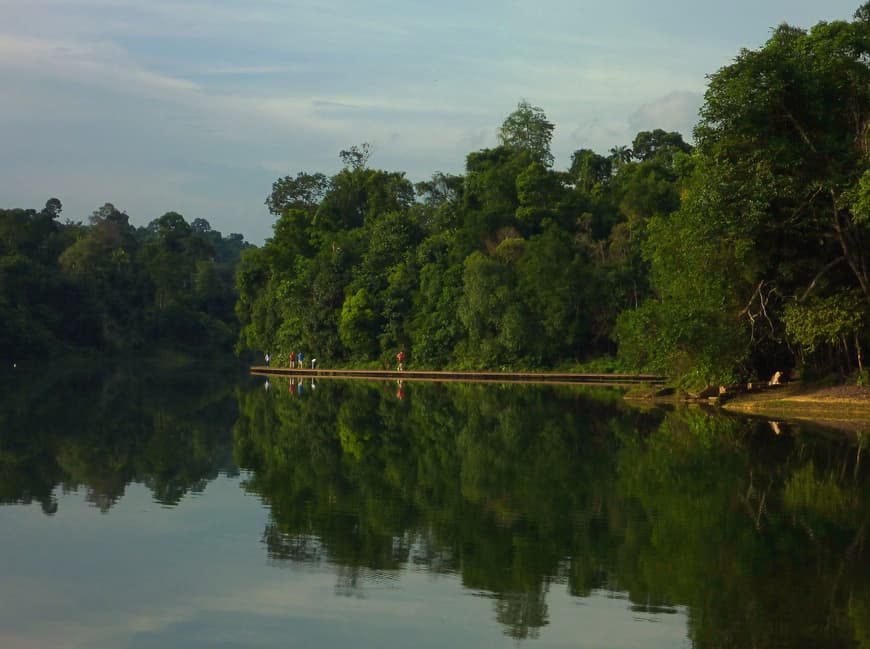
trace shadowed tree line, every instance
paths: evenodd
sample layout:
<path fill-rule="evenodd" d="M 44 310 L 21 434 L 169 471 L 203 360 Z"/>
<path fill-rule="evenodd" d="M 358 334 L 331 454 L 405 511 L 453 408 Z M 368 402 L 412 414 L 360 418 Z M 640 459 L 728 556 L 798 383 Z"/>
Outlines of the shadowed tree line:
<path fill-rule="evenodd" d="M 61 220 L 61 201 L 51 198 L 43 209 L 0 209 L 0 355 L 8 361 L 50 356 L 72 351 L 144 352 L 156 346 L 209 354 L 230 351 L 239 329 L 233 310 L 236 300 L 234 285 L 235 268 L 242 250 L 248 246 L 238 233 L 224 237 L 201 218 L 189 223 L 179 214 L 171 211 L 141 228 L 131 226 L 128 215 L 108 203 L 93 213 L 87 224 Z"/>
<path fill-rule="evenodd" d="M 285 353 L 304 349 L 329 362 L 386 364 L 403 348 L 418 367 L 549 367 L 617 356 L 621 368 L 656 370 L 695 384 L 767 378 L 776 370 L 861 373 L 868 336 L 870 221 L 870 8 L 863 4 L 852 21 L 821 22 L 809 30 L 782 24 L 760 49 L 740 51 L 732 63 L 711 74 L 692 148 L 680 134 L 659 129 L 639 132 L 630 146 L 614 146 L 606 156 L 585 148 L 574 151 L 569 169 L 557 170 L 549 147 L 554 127 L 541 109 L 523 101 L 498 129 L 499 146 L 467 154 L 464 175 L 439 174 L 413 185 L 403 173 L 369 168 L 370 147 L 364 145 L 342 152 L 343 170 L 332 176 L 304 171 L 276 180 L 266 204 L 277 218 L 272 239 L 244 256 L 238 276 L 241 334 L 238 347 Z"/>

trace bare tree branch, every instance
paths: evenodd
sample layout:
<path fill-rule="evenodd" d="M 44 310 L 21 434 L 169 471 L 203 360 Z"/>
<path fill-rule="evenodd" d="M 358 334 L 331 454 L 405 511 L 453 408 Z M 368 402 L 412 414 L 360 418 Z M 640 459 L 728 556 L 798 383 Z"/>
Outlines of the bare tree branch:
<path fill-rule="evenodd" d="M 797 301 L 800 303 L 804 302 L 812 291 L 821 277 L 836 265 L 846 260 L 845 256 L 840 256 L 827 264 L 821 269 L 801 296 Z"/>

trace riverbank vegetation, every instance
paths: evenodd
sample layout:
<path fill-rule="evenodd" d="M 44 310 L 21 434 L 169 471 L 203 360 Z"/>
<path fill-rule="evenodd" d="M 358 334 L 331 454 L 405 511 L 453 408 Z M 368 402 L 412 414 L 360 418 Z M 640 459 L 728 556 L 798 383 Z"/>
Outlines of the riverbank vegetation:
<path fill-rule="evenodd" d="M 769 377 L 775 370 L 798 370 L 807 374 L 862 373 L 870 300 L 870 157 L 870 5 L 863 5 L 852 20 L 819 24 L 808 30 L 782 24 L 760 49 L 740 51 L 733 62 L 711 75 L 692 146 L 678 133 L 659 129 L 639 132 L 630 146 L 616 146 L 604 155 L 585 148 L 574 151 L 569 169 L 555 170 L 549 144 L 555 127 L 541 109 L 523 101 L 499 128 L 499 146 L 469 153 L 463 175 L 438 174 L 415 185 L 401 173 L 370 168 L 368 144 L 341 152 L 344 168 L 333 176 L 305 171 L 276 180 L 266 203 L 277 218 L 272 239 L 243 255 L 237 281 L 242 332 L 237 346 L 283 353 L 301 349 L 334 363 L 389 363 L 400 348 L 409 352 L 411 364 L 428 367 L 507 368 L 565 366 L 615 356 L 621 368 L 660 371 L 697 385 Z"/>
<path fill-rule="evenodd" d="M 128 215 L 108 203 L 94 212 L 86 224 L 61 219 L 62 203 L 53 197 L 42 209 L 0 209 L 0 354 L 8 366 L 24 359 L 74 354 L 111 353 L 210 355 L 230 352 L 239 328 L 233 310 L 236 299 L 233 274 L 241 252 L 248 245 L 238 233 L 225 237 L 202 218 L 188 223 L 181 214 L 169 212 L 139 229 L 130 224 Z"/>

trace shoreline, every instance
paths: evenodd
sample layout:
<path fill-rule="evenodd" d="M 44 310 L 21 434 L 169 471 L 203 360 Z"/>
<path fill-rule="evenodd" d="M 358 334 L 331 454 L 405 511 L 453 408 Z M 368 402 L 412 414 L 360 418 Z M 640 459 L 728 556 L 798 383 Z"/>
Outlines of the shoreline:
<path fill-rule="evenodd" d="M 569 372 L 525 372 L 422 370 L 397 371 L 380 369 L 314 368 L 291 368 L 259 365 L 248 367 L 252 375 L 369 380 L 402 380 L 426 382 L 522 383 L 535 384 L 608 386 L 625 388 L 623 399 L 637 406 L 643 403 L 651 405 L 702 405 L 720 409 L 725 412 L 774 420 L 810 423 L 856 434 L 870 432 L 870 387 L 854 385 L 827 385 L 793 382 L 775 386 L 763 386 L 748 391 L 718 390 L 708 389 L 695 396 L 672 388 L 662 388 L 663 377 L 648 375 L 610 374 L 585 374 Z"/>
<path fill-rule="evenodd" d="M 677 405 L 702 405 L 720 409 L 724 412 L 788 422 L 814 424 L 856 434 L 870 432 L 870 387 L 851 385 L 826 385 L 795 382 L 776 386 L 767 386 L 749 391 L 726 391 L 720 394 L 711 390 L 694 395 L 674 390 L 667 394 L 638 391 L 624 395 L 627 401 Z"/>
<path fill-rule="evenodd" d="M 870 432 L 870 387 L 851 385 L 829 386 L 796 383 L 795 382 L 753 393 L 736 394 L 722 403 L 721 408 L 726 411 L 747 415 L 812 423 L 855 433 Z"/>

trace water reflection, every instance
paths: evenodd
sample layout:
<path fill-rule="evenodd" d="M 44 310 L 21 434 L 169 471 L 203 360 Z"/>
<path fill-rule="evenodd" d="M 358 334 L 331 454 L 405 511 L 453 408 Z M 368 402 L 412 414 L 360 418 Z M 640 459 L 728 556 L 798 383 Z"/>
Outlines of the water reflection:
<path fill-rule="evenodd" d="M 794 428 L 787 436 L 773 432 L 768 423 L 727 418 L 697 410 L 643 415 L 620 406 L 608 393 L 506 387 L 405 385 L 400 399 L 385 385 L 327 383 L 315 394 L 294 400 L 256 393 L 245 394 L 234 431 L 236 460 L 254 472 L 244 486 L 270 505 L 271 521 L 262 538 L 272 561 L 328 562 L 337 565 L 337 593 L 356 594 L 365 571 L 395 570 L 420 562 L 433 572 L 458 572 L 465 587 L 492 597 L 495 616 L 513 639 L 535 638 L 548 621 L 548 593 L 552 583 L 566 583 L 571 593 L 584 598 L 596 592 L 627 592 L 634 615 L 653 619 L 688 605 L 694 646 L 854 646 L 863 641 L 868 609 L 868 567 L 864 546 L 868 517 L 866 473 L 860 468 L 861 448 L 843 437 L 826 437 Z"/>
<path fill-rule="evenodd" d="M 658 629 L 687 614 L 689 638 L 694 647 L 870 647 L 870 576 L 866 544 L 870 511 L 865 434 L 852 438 L 785 423 L 728 418 L 698 410 L 640 412 L 626 407 L 615 393 L 543 388 L 382 383 L 296 382 L 276 378 L 240 385 L 212 372 L 159 375 L 118 370 L 111 374 L 79 373 L 5 385 L 0 400 L 0 503 L 38 503 L 49 516 L 64 506 L 63 492 L 80 488 L 110 518 L 132 483 L 144 485 L 156 501 L 171 507 L 224 474 L 243 468 L 242 488 L 267 507 L 267 520 L 248 523 L 263 570 L 317 566 L 332 573 L 329 597 L 347 607 L 422 574 L 460 583 L 503 629 L 505 641 L 544 642 L 559 615 L 582 617 L 564 604 L 566 599 L 599 615 L 615 610 Z M 202 571 L 207 583 L 216 565 L 242 565 L 214 551 Z M 185 584 L 199 579 L 192 564 Z M 576 640 L 593 644 L 591 632 Z"/>
<path fill-rule="evenodd" d="M 229 428 L 237 413 L 234 384 L 212 368 L 170 373 L 156 373 L 138 368 L 119 367 L 108 373 L 99 368 L 70 371 L 59 369 L 34 376 L 6 377 L 0 397 L 0 503 L 39 503 L 46 514 L 57 512 L 56 489 L 71 490 L 85 488 L 87 501 L 106 513 L 123 496 L 127 485 L 135 480 L 148 486 L 159 503 L 174 506 L 186 493 L 199 491 L 221 471 L 234 472 Z"/>

